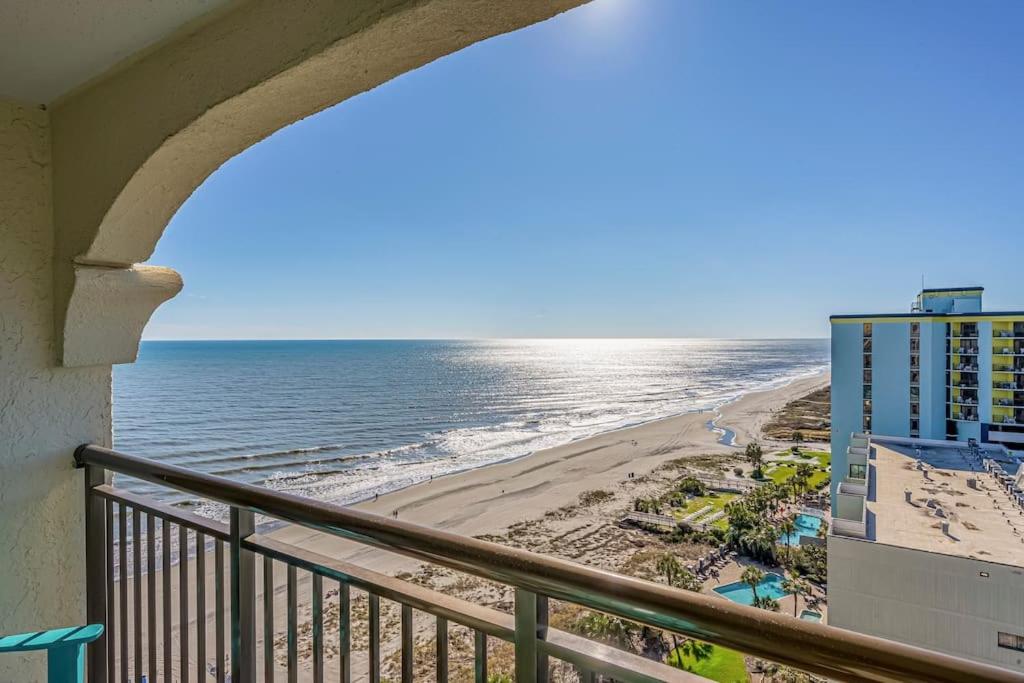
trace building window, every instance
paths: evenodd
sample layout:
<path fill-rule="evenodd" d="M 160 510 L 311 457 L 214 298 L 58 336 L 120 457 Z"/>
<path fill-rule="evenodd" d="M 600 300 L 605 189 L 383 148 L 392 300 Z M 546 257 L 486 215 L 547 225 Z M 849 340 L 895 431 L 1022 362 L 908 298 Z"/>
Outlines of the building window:
<path fill-rule="evenodd" d="M 871 415 L 863 415 L 862 432 L 870 433 L 871 429 Z"/>
<path fill-rule="evenodd" d="M 920 333 L 920 323 L 914 322 L 910 324 L 910 331 L 911 337 L 919 337 Z"/>
<path fill-rule="evenodd" d="M 1002 632 L 998 632 L 998 646 L 1002 648 L 1024 651 L 1024 636 Z"/>
<path fill-rule="evenodd" d="M 912 370 L 910 373 L 910 383 L 913 385 L 918 385 L 920 382 L 920 370 Z"/>
<path fill-rule="evenodd" d="M 871 370 L 866 368 L 863 372 L 864 384 L 871 384 L 872 379 Z"/>
<path fill-rule="evenodd" d="M 872 387 L 869 383 L 863 386 L 863 400 L 871 400 L 872 396 Z"/>
<path fill-rule="evenodd" d="M 866 465 L 862 464 L 849 464 L 849 474 L 850 478 L 859 479 L 866 479 Z"/>
<path fill-rule="evenodd" d="M 870 338 L 872 335 L 872 323 L 863 323 L 863 336 L 866 338 Z"/>

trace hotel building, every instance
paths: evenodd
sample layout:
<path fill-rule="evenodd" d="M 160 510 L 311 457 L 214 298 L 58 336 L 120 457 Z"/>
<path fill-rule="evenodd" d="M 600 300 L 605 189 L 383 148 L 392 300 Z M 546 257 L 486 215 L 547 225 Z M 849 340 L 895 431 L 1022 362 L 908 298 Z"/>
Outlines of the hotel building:
<path fill-rule="evenodd" d="M 1003 444 L 1010 448 L 1024 448 L 1024 312 L 984 312 L 982 306 L 983 287 L 922 289 L 908 313 L 837 315 L 831 317 L 832 370 L 832 437 L 833 471 L 856 476 L 844 459 L 852 432 L 890 436 Z M 835 494 L 841 477 L 834 477 L 831 492 Z"/>
<path fill-rule="evenodd" d="M 1024 492 L 1024 472 L 1018 455 L 1001 445 L 859 435 L 853 435 L 850 458 L 863 468 L 862 479 L 843 478 L 834 497 L 828 545 L 829 625 L 1024 672 Z"/>
<path fill-rule="evenodd" d="M 829 624 L 1024 672 L 1024 466 L 1024 317 L 1024 313 L 983 312 L 981 287 L 922 290 L 908 313 L 832 316 L 832 513 L 828 542 Z"/>

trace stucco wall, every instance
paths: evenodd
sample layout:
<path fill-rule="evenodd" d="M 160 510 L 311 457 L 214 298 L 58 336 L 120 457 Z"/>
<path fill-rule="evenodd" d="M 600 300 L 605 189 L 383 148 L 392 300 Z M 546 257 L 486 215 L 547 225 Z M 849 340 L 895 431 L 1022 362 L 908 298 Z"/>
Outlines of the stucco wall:
<path fill-rule="evenodd" d="M 947 414 L 946 387 L 947 380 L 946 371 L 947 364 L 946 345 L 946 322 L 922 322 L 920 335 L 921 347 L 920 359 L 921 363 L 920 438 L 944 440 L 946 436 L 946 418 Z"/>
<path fill-rule="evenodd" d="M 873 330 L 873 371 L 872 432 L 881 435 L 909 437 L 910 403 L 909 379 L 910 369 L 910 326 L 908 322 L 888 323 L 874 323 Z"/>
<path fill-rule="evenodd" d="M 847 323 L 833 323 L 831 327 L 831 354 L 832 366 L 831 415 L 832 423 L 831 438 L 832 470 L 834 474 L 831 484 L 833 498 L 840 481 L 847 472 L 846 453 L 851 432 L 862 432 L 863 402 L 863 325 Z"/>
<path fill-rule="evenodd" d="M 829 624 L 1017 670 L 1024 671 L 1024 652 L 997 647 L 998 631 L 1024 635 L 1024 569 L 984 561 L 907 549 L 866 541 L 830 536 L 828 542 Z"/>
<path fill-rule="evenodd" d="M 110 430 L 110 366 L 73 369 L 56 368 L 53 342 L 51 161 L 49 121 L 47 112 L 0 101 L 0 634 L 79 623 L 84 619 L 83 475 L 72 467 L 73 446 L 86 441 L 109 443 Z M 5 655 L 0 658 L 0 681 L 45 681 L 40 658 Z"/>

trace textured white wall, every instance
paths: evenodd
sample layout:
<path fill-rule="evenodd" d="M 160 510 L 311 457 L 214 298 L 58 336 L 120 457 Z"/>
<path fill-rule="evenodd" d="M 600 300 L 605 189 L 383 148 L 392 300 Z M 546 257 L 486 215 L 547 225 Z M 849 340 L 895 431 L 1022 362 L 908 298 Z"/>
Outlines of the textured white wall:
<path fill-rule="evenodd" d="M 68 369 L 55 366 L 52 287 L 53 232 L 51 198 L 51 164 L 49 118 L 45 111 L 0 101 L 0 634 L 79 623 L 84 619 L 84 572 L 83 483 L 81 473 L 73 469 L 72 448 L 83 442 L 110 443 L 110 366 Z M 45 681 L 40 658 L 5 655 L 0 658 L 0 681 Z"/>

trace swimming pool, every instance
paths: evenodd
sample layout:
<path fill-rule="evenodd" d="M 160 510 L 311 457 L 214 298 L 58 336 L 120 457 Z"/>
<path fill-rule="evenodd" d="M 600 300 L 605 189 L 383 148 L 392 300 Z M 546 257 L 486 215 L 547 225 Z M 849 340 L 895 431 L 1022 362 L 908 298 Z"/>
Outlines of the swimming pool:
<path fill-rule="evenodd" d="M 750 585 L 739 581 L 714 588 L 715 592 L 736 603 L 751 606 L 754 601 L 754 595 Z M 775 573 L 768 573 L 758 585 L 757 592 L 758 597 L 769 597 L 773 599 L 778 599 L 789 594 L 782 587 L 783 577 Z"/>
<path fill-rule="evenodd" d="M 796 527 L 793 533 L 780 535 L 779 543 L 795 546 L 800 545 L 800 536 L 816 537 L 822 523 L 821 519 L 812 515 L 798 514 L 794 521 Z"/>

